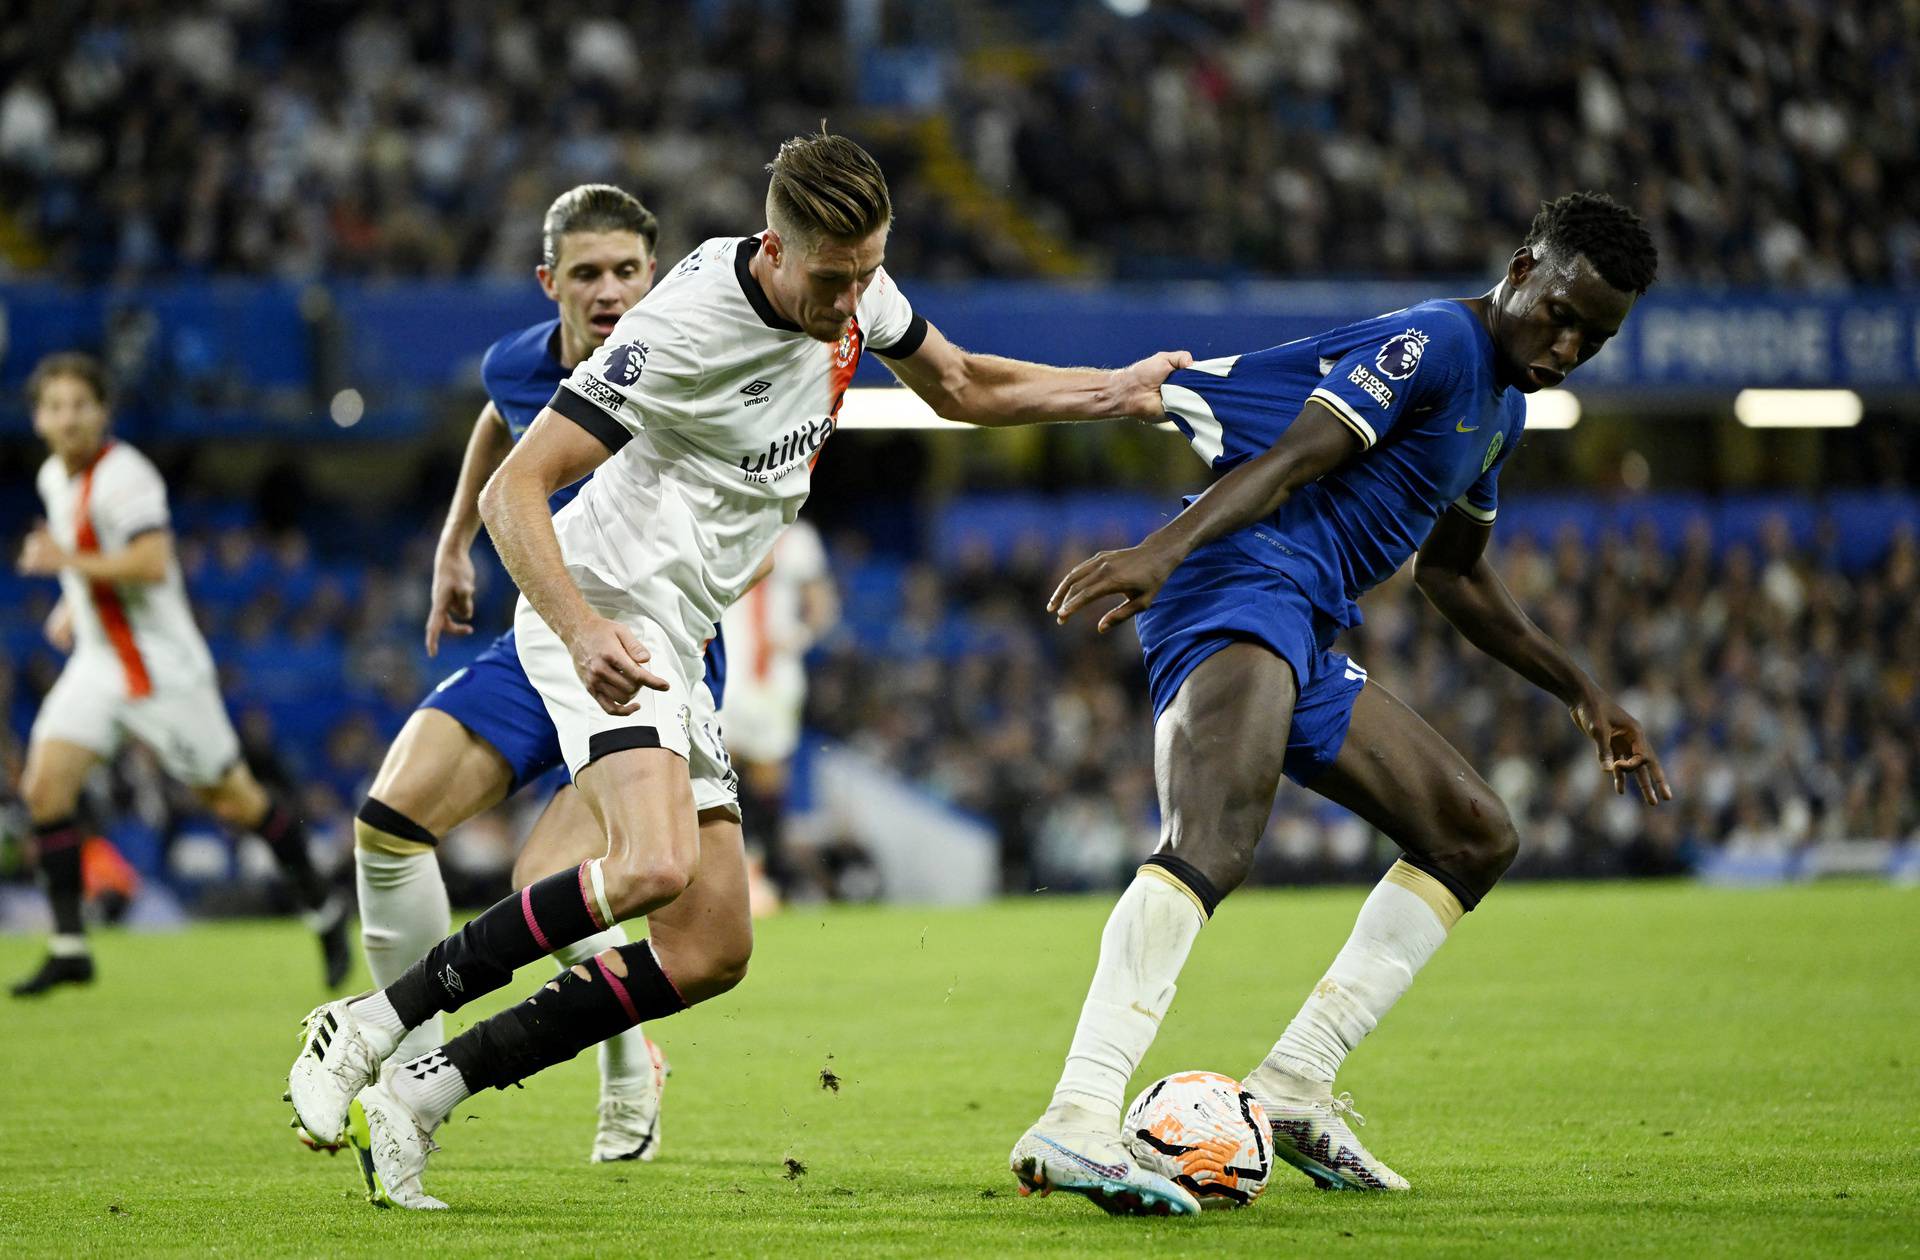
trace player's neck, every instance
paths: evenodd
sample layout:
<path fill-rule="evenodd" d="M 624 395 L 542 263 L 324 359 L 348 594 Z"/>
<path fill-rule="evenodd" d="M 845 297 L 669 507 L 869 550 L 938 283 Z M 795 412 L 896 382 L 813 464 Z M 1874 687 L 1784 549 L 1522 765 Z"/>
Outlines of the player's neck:
<path fill-rule="evenodd" d="M 108 443 L 108 439 L 104 438 L 100 441 L 78 452 L 60 453 L 60 458 L 65 469 L 69 476 L 74 476 L 83 472 L 95 462 L 104 451 Z"/>
<path fill-rule="evenodd" d="M 563 320 L 559 329 L 559 360 L 561 367 L 570 374 L 579 364 L 590 356 L 594 347 L 588 346 L 583 339 L 573 334 Z"/>
<path fill-rule="evenodd" d="M 770 282 L 772 277 L 772 266 L 768 259 L 766 250 L 763 246 L 748 260 L 748 273 L 759 286 L 775 313 L 789 324 L 797 325 L 798 321 L 790 311 L 785 309 L 774 287 Z"/>
<path fill-rule="evenodd" d="M 1505 282 L 1503 281 L 1482 297 L 1455 299 L 1458 303 L 1472 312 L 1482 325 L 1491 341 L 1497 347 L 1499 343 L 1497 326 L 1500 318 L 1501 305 L 1500 296 Z M 1500 356 L 1496 353 L 1494 357 L 1494 373 L 1496 384 L 1503 388 L 1515 383 L 1509 376 Z"/>

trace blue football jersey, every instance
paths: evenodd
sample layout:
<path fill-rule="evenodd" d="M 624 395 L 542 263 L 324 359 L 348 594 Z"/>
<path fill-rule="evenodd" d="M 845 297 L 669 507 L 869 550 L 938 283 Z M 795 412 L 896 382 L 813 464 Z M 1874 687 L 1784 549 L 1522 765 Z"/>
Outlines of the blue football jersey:
<path fill-rule="evenodd" d="M 1360 624 L 1357 598 L 1395 572 L 1417 551 L 1441 513 L 1451 507 L 1490 523 L 1497 509 L 1497 477 L 1524 430 L 1525 400 L 1519 391 L 1495 384 L 1493 341 L 1475 313 L 1457 301 L 1437 300 L 1254 353 L 1203 362 L 1171 375 L 1161 391 L 1169 416 L 1216 472 L 1223 472 L 1268 450 L 1310 401 L 1326 407 L 1358 436 L 1365 449 L 1342 467 L 1295 493 L 1273 516 L 1243 530 L 1251 552 L 1292 576 L 1316 606 L 1344 627 Z"/>
<path fill-rule="evenodd" d="M 500 338 L 487 349 L 481 363 L 482 382 L 488 396 L 506 424 L 513 440 L 518 442 L 550 400 L 559 383 L 571 374 L 560 362 L 560 321 L 555 317 Z M 550 499 L 550 509 L 556 513 L 576 495 L 583 481 L 557 491 Z"/>
<path fill-rule="evenodd" d="M 481 369 L 484 389 L 517 443 L 553 397 L 561 382 L 572 374 L 560 362 L 560 321 L 555 317 L 495 340 L 482 357 Z M 726 671 L 725 646 L 717 628 L 705 651 L 706 680 L 717 705 L 723 700 Z M 550 510 L 556 513 L 571 501 L 589 478 L 584 478 L 550 496 Z"/>

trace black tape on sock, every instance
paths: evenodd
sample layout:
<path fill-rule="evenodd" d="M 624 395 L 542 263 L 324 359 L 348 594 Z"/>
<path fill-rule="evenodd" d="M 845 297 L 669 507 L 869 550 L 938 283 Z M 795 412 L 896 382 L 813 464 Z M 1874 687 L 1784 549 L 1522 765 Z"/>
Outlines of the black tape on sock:
<path fill-rule="evenodd" d="M 1193 864 L 1175 854 L 1167 853 L 1155 853 L 1144 862 L 1142 866 L 1157 866 L 1175 878 L 1190 891 L 1200 903 L 1209 920 L 1222 899 L 1222 895 L 1208 877 Z"/>
<path fill-rule="evenodd" d="M 438 837 L 422 825 L 382 802 L 370 796 L 364 800 L 356 814 L 357 818 L 377 830 L 393 836 L 437 848 Z"/>
<path fill-rule="evenodd" d="M 1464 911 L 1472 911 L 1481 899 L 1482 895 L 1455 875 L 1451 874 L 1425 858 L 1403 851 L 1401 859 L 1411 866 L 1430 876 L 1448 890 L 1459 902 Z"/>

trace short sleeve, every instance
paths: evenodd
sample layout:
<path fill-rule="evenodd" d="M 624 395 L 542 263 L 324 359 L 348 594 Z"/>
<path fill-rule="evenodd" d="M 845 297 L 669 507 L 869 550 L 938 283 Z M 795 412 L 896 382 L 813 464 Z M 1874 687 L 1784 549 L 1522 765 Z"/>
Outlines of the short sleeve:
<path fill-rule="evenodd" d="M 884 358 L 905 359 L 914 354 L 924 343 L 928 328 L 927 321 L 915 312 L 907 299 L 882 267 L 860 300 L 859 317 L 867 348 Z"/>
<path fill-rule="evenodd" d="M 1496 518 L 1498 505 L 1498 477 L 1504 464 L 1519 444 L 1519 435 L 1524 423 L 1523 419 L 1520 425 L 1510 423 L 1504 432 L 1516 435 L 1503 440 L 1499 448 L 1493 452 L 1488 464 L 1460 497 L 1451 506 L 1479 523 L 1491 525 Z"/>
<path fill-rule="evenodd" d="M 1406 414 L 1440 400 L 1457 378 L 1464 330 L 1450 317 L 1415 311 L 1404 326 L 1377 339 L 1372 339 L 1339 358 L 1308 397 L 1325 405 L 1354 431 L 1366 449 L 1376 445 Z"/>
<path fill-rule="evenodd" d="M 688 337 L 656 314 L 645 313 L 637 306 L 623 318 L 608 341 L 579 365 L 556 392 L 550 406 L 600 439 L 611 451 L 618 451 L 634 434 L 647 429 L 670 429 L 686 426 L 697 417 L 696 399 L 701 370 Z"/>
<path fill-rule="evenodd" d="M 92 491 L 89 509 L 98 532 L 113 547 L 124 547 L 143 534 L 170 527 L 170 512 L 164 480 L 149 461 L 136 452 L 125 450 L 124 454 L 101 468 L 101 474 Z"/>

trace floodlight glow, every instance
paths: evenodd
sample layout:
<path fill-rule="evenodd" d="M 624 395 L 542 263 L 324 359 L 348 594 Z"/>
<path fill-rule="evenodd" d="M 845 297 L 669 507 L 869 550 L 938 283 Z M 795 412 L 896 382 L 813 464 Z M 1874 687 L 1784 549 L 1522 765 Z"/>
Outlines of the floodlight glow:
<path fill-rule="evenodd" d="M 1576 426 L 1582 414 L 1581 405 L 1576 395 L 1562 389 L 1546 389 L 1526 397 L 1525 428 L 1529 430 L 1567 430 Z"/>
<path fill-rule="evenodd" d="M 1751 428 L 1844 428 L 1856 426 L 1862 418 L 1864 404 L 1857 392 L 1841 389 L 1747 389 L 1739 392 L 1734 401 L 1734 412 L 1740 423 Z"/>

